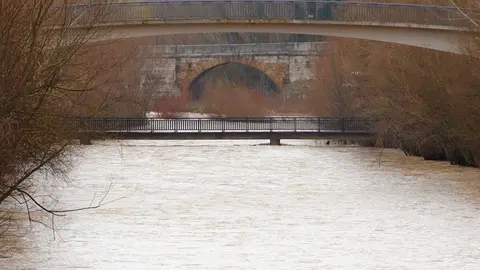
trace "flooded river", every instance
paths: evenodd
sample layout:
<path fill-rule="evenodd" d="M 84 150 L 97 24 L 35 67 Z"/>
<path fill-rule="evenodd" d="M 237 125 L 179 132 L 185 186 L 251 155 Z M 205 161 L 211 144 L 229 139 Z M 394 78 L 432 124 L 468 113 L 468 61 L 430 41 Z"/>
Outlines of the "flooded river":
<path fill-rule="evenodd" d="M 54 189 L 54 194 L 60 201 L 56 208 L 88 207 L 94 194 L 101 194 L 111 180 L 113 185 L 105 201 L 113 201 L 97 209 L 70 213 L 65 217 L 54 218 L 57 235 L 37 224 L 18 240 L 23 249 L 6 259 L 0 259 L 1 269 L 256 269 L 480 269 L 480 170 L 457 167 L 441 162 L 427 162 L 420 158 L 406 157 L 398 151 L 369 148 L 318 145 L 314 142 L 284 141 L 290 145 L 278 147 L 267 146 L 255 141 L 177 141 L 128 141 L 121 147 L 112 142 L 100 142 L 82 149 L 83 155 L 70 175 L 70 182 Z M 22 226 L 31 226 L 25 219 Z"/>

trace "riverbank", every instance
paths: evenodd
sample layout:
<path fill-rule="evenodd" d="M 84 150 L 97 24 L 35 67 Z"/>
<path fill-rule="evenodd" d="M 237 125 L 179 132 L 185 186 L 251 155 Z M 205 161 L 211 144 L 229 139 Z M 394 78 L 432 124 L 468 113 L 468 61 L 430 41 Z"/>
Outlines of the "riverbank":
<path fill-rule="evenodd" d="M 407 156 L 416 157 L 420 157 L 427 161 L 444 161 L 448 162 L 452 165 L 456 165 L 465 167 L 469 167 L 480 168 L 480 164 L 474 164 L 471 160 L 467 160 L 461 153 L 458 148 L 454 148 L 454 147 L 447 149 L 436 146 L 430 145 L 426 145 L 422 147 L 418 148 L 414 147 L 412 144 L 408 144 L 408 142 L 392 143 L 385 145 L 373 140 L 365 141 L 331 140 L 329 141 L 324 141 L 324 144 L 329 145 L 356 145 L 366 147 L 373 147 L 389 149 L 396 149 L 402 151 Z"/>
<path fill-rule="evenodd" d="M 473 154 L 469 150 L 463 151 L 457 146 L 445 146 L 441 147 L 437 145 L 430 144 L 426 144 L 419 147 L 416 147 L 414 143 L 407 141 L 403 141 L 399 145 L 395 145 L 401 150 L 408 156 L 415 156 L 422 157 L 426 160 L 439 161 L 448 161 L 451 165 L 455 165 L 480 168 L 480 164 L 476 164 Z"/>

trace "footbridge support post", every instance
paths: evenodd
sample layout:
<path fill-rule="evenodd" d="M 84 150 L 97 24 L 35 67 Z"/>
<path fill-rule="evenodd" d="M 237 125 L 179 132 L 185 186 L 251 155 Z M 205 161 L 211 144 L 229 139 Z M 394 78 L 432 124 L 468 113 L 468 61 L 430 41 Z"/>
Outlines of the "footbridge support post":
<path fill-rule="evenodd" d="M 92 144 L 91 139 L 89 135 L 85 133 L 81 133 L 83 134 L 80 134 L 79 138 L 80 140 L 80 144 L 83 145 L 90 145 Z"/>
<path fill-rule="evenodd" d="M 278 138 L 271 138 L 270 141 L 270 145 L 275 146 L 280 146 L 281 144 L 280 139 Z"/>

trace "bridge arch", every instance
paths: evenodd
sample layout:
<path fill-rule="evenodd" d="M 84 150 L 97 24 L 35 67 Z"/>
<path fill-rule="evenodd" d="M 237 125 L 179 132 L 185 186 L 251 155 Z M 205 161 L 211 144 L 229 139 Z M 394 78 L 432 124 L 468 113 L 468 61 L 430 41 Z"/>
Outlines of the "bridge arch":
<path fill-rule="evenodd" d="M 178 69 L 180 70 L 177 74 L 177 84 L 180 89 L 191 91 L 192 86 L 206 74 L 216 68 L 231 64 L 238 64 L 250 67 L 251 68 L 266 76 L 274 85 L 277 91 L 283 87 L 289 75 L 288 72 L 288 64 L 272 63 L 265 63 L 264 61 L 248 58 L 225 57 L 223 58 L 216 58 L 208 60 L 202 60 L 195 63 L 188 64 L 184 64 Z"/>

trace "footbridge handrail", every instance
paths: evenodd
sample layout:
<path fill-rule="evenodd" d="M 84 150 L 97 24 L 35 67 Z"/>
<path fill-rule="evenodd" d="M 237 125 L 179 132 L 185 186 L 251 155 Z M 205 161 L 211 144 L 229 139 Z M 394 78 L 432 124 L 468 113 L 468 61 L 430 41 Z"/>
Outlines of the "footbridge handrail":
<path fill-rule="evenodd" d="M 374 133 L 376 121 L 363 118 L 346 118 L 324 117 L 261 117 L 245 118 L 223 117 L 216 117 L 212 118 L 179 118 L 167 119 L 145 118 L 78 118 L 74 120 L 74 125 L 77 130 L 81 130 L 85 132 L 345 132 L 368 133 Z"/>
<path fill-rule="evenodd" d="M 105 6 L 108 10 L 97 23 L 120 23 L 158 21 L 164 22 L 175 21 L 224 20 L 228 21 L 241 20 L 255 20 L 255 23 L 262 22 L 289 20 L 301 20 L 316 21 L 321 20 L 343 22 L 401 23 L 426 25 L 464 27 L 471 26 L 471 22 L 465 17 L 465 13 L 469 14 L 469 10 L 460 10 L 454 7 L 446 6 L 397 4 L 393 3 L 359 2 L 331 1 L 302 1 L 282 0 L 268 1 L 264 0 L 258 1 L 227 1 L 209 0 L 171 1 L 157 1 L 110 3 Z M 98 6 L 96 5 L 77 4 L 60 7 L 68 9 L 69 14 L 83 14 L 75 19 L 76 24 L 88 23 L 92 20 L 94 12 L 85 12 L 90 10 L 94 11 Z"/>

